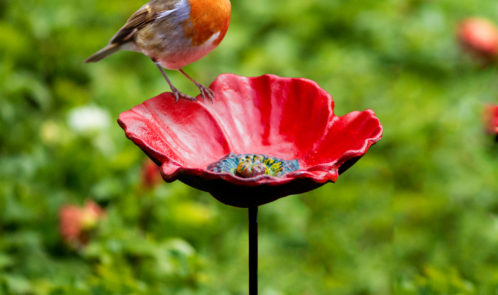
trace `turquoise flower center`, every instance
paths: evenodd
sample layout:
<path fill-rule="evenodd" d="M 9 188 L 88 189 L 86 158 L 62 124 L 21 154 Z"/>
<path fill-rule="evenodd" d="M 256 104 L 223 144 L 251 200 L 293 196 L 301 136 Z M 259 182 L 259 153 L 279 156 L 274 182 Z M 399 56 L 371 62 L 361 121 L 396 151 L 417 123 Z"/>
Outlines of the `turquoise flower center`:
<path fill-rule="evenodd" d="M 231 153 L 218 161 L 209 165 L 208 170 L 218 173 L 230 173 L 237 176 L 245 178 L 255 177 L 261 175 L 275 176 L 279 177 L 299 169 L 299 165 L 297 160 L 284 160 L 260 154 L 237 154 Z"/>

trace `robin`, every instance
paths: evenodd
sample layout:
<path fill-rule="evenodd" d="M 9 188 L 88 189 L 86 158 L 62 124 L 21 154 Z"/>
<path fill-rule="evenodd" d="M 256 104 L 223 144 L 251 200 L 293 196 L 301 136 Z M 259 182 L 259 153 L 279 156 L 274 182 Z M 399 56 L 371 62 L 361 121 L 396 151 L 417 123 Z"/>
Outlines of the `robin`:
<path fill-rule="evenodd" d="M 214 94 L 212 90 L 197 82 L 183 71 L 183 67 L 200 59 L 216 47 L 223 39 L 229 27 L 231 7 L 230 0 L 151 0 L 131 16 L 124 25 L 111 39 L 108 45 L 89 57 L 85 62 L 96 62 L 120 50 L 127 50 L 141 52 L 151 58 L 169 85 L 177 101 L 181 98 L 191 100 L 196 99 L 179 91 L 173 85 L 163 69 L 177 70 L 191 81 L 198 87 L 203 98 L 213 100 Z"/>

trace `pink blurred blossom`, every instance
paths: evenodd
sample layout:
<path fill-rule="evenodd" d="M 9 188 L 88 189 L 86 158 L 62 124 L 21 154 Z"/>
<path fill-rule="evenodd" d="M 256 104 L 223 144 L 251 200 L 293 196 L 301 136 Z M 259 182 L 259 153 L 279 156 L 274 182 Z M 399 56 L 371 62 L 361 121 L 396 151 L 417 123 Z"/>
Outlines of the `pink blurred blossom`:
<path fill-rule="evenodd" d="M 479 57 L 486 60 L 492 60 L 498 58 L 498 29 L 495 24 L 484 18 L 467 18 L 460 22 L 458 28 L 458 38 L 464 49 L 475 56 Z"/>
<path fill-rule="evenodd" d="M 105 210 L 92 201 L 87 200 L 84 206 L 80 207 L 72 205 L 63 205 L 59 210 L 59 227 L 61 236 L 64 241 L 70 245 L 78 248 L 85 245 L 89 242 L 91 230 L 95 229 L 102 218 L 105 214 Z"/>
<path fill-rule="evenodd" d="M 162 177 L 160 173 L 160 167 L 151 160 L 148 157 L 144 162 L 142 166 L 141 177 L 141 181 L 142 187 L 146 188 L 147 189 L 152 189 L 163 181 Z"/>
<path fill-rule="evenodd" d="M 486 132 L 492 135 L 497 135 L 498 137 L 498 105 L 494 104 L 490 104 L 485 107 L 484 116 L 484 120 Z"/>

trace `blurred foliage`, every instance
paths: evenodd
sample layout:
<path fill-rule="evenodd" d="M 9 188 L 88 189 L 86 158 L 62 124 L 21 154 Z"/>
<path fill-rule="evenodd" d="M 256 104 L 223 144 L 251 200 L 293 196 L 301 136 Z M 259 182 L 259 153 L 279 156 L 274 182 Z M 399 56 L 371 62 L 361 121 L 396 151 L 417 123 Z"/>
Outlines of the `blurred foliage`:
<path fill-rule="evenodd" d="M 232 1 L 232 23 L 224 42 L 204 59 L 187 67 L 187 72 L 206 84 L 225 71 L 254 77 L 265 73 L 312 78 L 335 97 L 337 115 L 372 107 L 385 127 L 384 138 L 336 182 L 306 194 L 286 198 L 260 208 L 260 291 L 262 295 L 296 294 L 389 294 L 412 295 L 451 294 L 498 295 L 498 146 L 482 132 L 481 112 L 485 103 L 498 101 L 498 66 L 483 66 L 460 51 L 453 33 L 460 18 L 479 15 L 498 22 L 497 0 L 271 0 Z M 83 60 L 102 46 L 143 1 L 0 0 L 0 285 L 0 294 L 204 294 L 231 295 L 247 293 L 247 211 L 222 205 L 208 195 L 179 183 L 163 184 L 149 191 L 140 185 L 140 168 L 145 158 L 142 152 L 126 139 L 113 117 L 146 99 L 168 89 L 163 79 L 150 60 L 136 53 L 121 52 L 97 64 L 83 64 Z M 58 230 L 58 208 L 64 204 L 82 204 L 87 197 L 106 207 L 107 215 L 89 245 L 77 251 L 62 243 Z M 98 121 L 85 127 L 74 123 L 76 111 L 99 109 Z M 196 89 L 178 73 L 169 72 L 177 87 L 194 95 Z"/>

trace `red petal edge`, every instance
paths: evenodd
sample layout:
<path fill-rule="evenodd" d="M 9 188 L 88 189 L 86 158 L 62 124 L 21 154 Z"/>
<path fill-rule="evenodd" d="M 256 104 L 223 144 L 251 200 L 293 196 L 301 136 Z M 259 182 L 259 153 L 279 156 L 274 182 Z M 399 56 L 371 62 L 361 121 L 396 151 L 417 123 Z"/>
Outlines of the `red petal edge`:
<path fill-rule="evenodd" d="M 332 97 L 311 80 L 299 78 L 283 78 L 271 75 L 250 78 L 229 74 L 222 74 L 209 86 L 215 93 L 215 103 L 205 102 L 199 97 L 197 102 L 181 101 L 175 103 L 171 93 L 163 93 L 119 115 L 118 123 L 125 131 L 126 135 L 159 165 L 164 179 L 169 182 L 179 180 L 195 188 L 209 192 L 217 199 L 225 204 L 241 207 L 257 206 L 288 195 L 302 193 L 316 188 L 328 182 L 335 182 L 339 174 L 346 170 L 367 152 L 368 148 L 382 138 L 382 126 L 372 110 L 356 111 L 341 117 L 334 116 Z M 260 176 L 252 178 L 243 178 L 227 173 L 216 173 L 206 170 L 207 165 L 217 161 L 230 152 L 240 154 L 244 153 L 263 154 L 289 160 L 297 159 L 302 168 L 282 177 Z"/>

